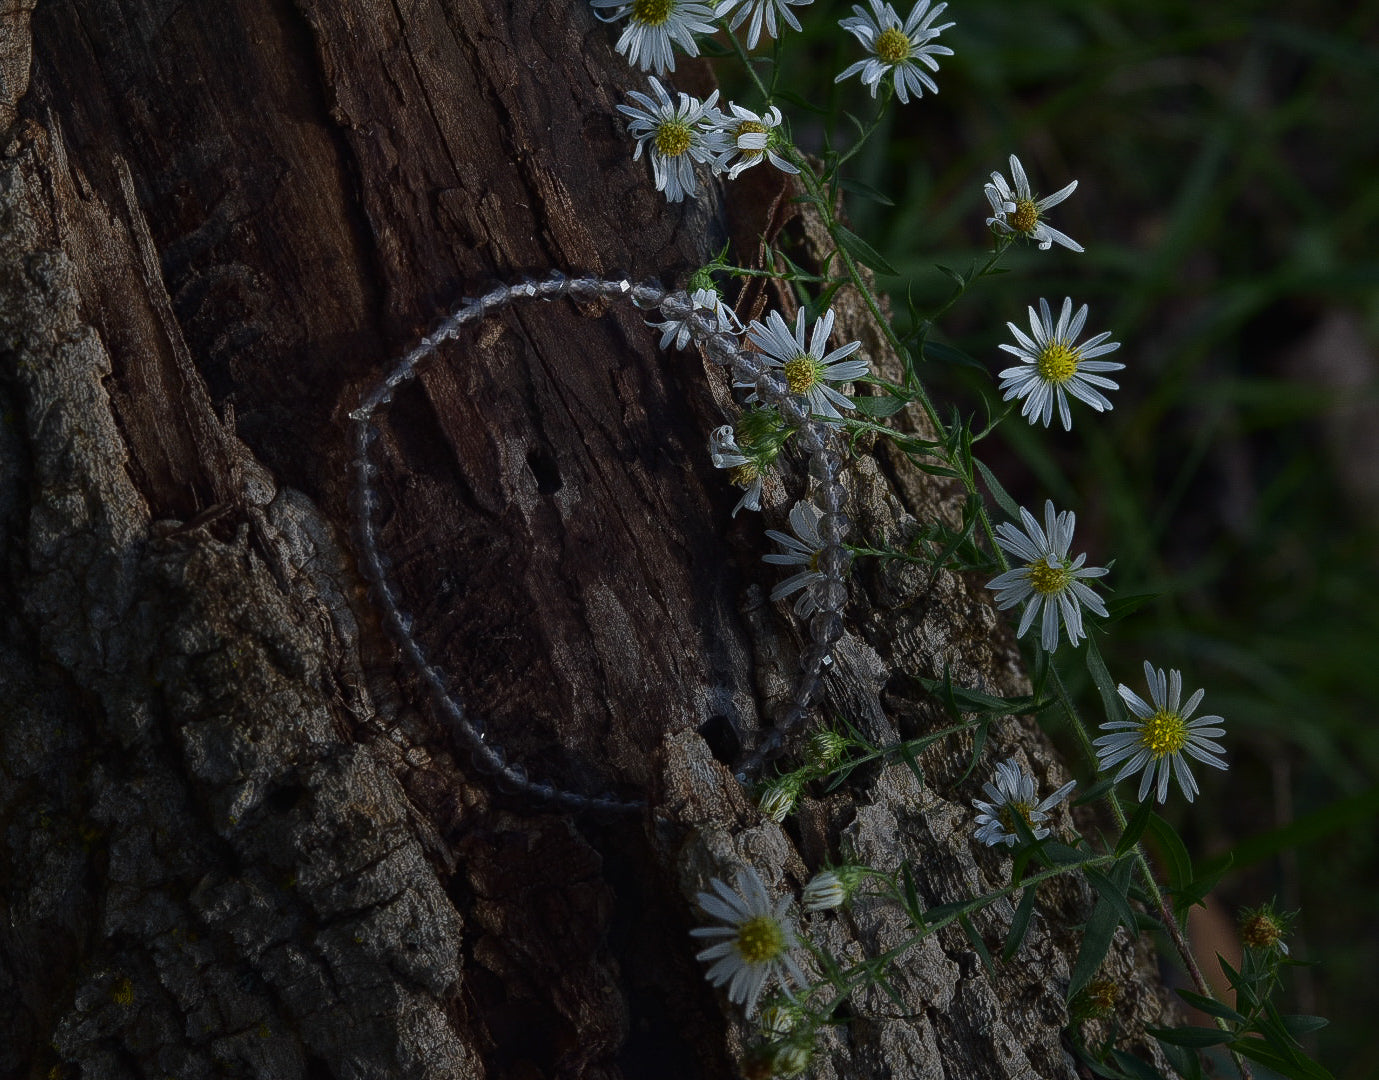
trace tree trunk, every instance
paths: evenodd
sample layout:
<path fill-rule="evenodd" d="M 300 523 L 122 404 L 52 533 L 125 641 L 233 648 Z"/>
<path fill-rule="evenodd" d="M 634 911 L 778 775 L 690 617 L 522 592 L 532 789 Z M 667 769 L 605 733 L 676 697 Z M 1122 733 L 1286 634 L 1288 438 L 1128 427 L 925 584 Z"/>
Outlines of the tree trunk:
<path fill-rule="evenodd" d="M 780 892 L 843 854 L 890 870 L 908 858 L 929 905 L 961 899 L 1008 881 L 1009 858 L 973 845 L 969 805 L 992 761 L 1021 754 L 1050 785 L 1063 774 L 1032 722 L 999 722 L 974 777 L 964 779 L 971 747 L 947 743 L 923 761 L 925 784 L 901 764 L 808 799 L 785 829 L 760 817 L 729 765 L 787 703 L 804 632 L 784 606 L 771 604 L 760 516 L 729 517 L 735 496 L 707 462 L 706 433 L 733 417 L 726 377 L 690 352 L 665 354 L 630 303 L 564 300 L 512 308 L 441 348 L 380 415 L 380 545 L 418 643 L 492 743 L 541 783 L 640 805 L 635 813 L 582 812 L 502 789 L 477 770 L 371 602 L 352 534 L 350 412 L 382 373 L 460 297 L 553 269 L 677 281 L 731 238 L 748 259 L 756 236 L 790 217 L 768 177 L 668 206 L 633 149 L 615 105 L 644 79 L 610 51 L 614 38 L 583 3 L 336 0 L 55 0 L 0 3 L 0 349 L 0 523 L 3 534 L 0 984 L 12 1004 L 0 1038 L 0 1075 L 8 1077 L 692 1077 L 732 1075 L 751 1027 L 704 982 L 691 937 L 695 892 L 745 861 Z M 1022 953 L 988 974 L 966 937 L 947 930 L 907 953 L 892 980 L 906 1005 L 863 994 L 815 1058 L 815 1076 L 1071 1077 L 1063 994 L 1089 898 L 1072 884 L 1048 891 Z M 1010 634 L 978 580 L 860 566 L 820 712 L 890 742 L 949 722 L 914 677 L 939 674 L 1004 695 L 1027 686 Z M 882 452 L 848 469 L 849 509 L 863 539 L 899 538 L 956 507 L 958 495 Z M 894 911 L 865 907 L 813 923 L 839 954 L 884 950 L 905 932 Z M 1121 1022 L 1157 1021 L 1160 997 L 1128 943 L 1106 961 L 1127 991 Z M 777 527 L 806 482 L 798 467 L 767 491 L 767 523 Z M 1013 911 L 997 903 L 975 921 L 995 950 Z M 708 70 L 688 64 L 676 83 L 703 90 Z M 843 296 L 845 334 L 864 333 Z M 869 336 L 873 364 L 895 364 Z"/>

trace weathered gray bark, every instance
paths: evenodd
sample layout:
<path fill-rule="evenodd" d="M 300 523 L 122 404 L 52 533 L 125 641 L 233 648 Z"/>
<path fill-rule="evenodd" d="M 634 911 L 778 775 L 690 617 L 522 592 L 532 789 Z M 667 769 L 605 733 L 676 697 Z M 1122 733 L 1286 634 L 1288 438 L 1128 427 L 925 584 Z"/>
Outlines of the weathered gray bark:
<path fill-rule="evenodd" d="M 762 820 L 700 733 L 768 725 L 788 692 L 800 636 L 787 612 L 767 602 L 759 519 L 727 516 L 734 497 L 707 463 L 705 433 L 727 418 L 722 375 L 684 354 L 665 356 L 631 307 L 540 305 L 497 319 L 445 353 L 391 408 L 384 438 L 385 545 L 422 641 L 493 737 L 534 775 L 573 790 L 647 799 L 646 813 L 616 821 L 560 813 L 491 791 L 430 711 L 371 608 L 349 537 L 347 413 L 374 377 L 456 298 L 530 271 L 618 269 L 671 282 L 731 236 L 751 239 L 782 211 L 767 180 L 669 207 L 636 162 L 613 104 L 639 83 L 584 4 L 295 0 L 181 4 L 142 0 L 10 1 L 0 11 L 0 398 L 0 524 L 5 540 L 0 658 L 0 988 L 12 1004 L 0 1033 L 0 1076 L 477 1077 L 730 1075 L 746 1029 L 703 981 L 688 937 L 694 892 L 744 859 L 782 889 L 844 851 L 885 868 L 910 858 L 931 904 L 958 899 L 1003 880 L 1007 859 L 972 847 L 964 746 L 927 758 L 924 787 L 904 768 L 887 769 L 806 804 L 786 830 Z M 817 1061 L 817 1076 L 1068 1077 L 1062 993 L 1087 897 L 1051 889 L 1025 951 L 990 978 L 961 934 L 930 940 L 905 959 L 895 981 L 909 1007 L 867 996 Z M 884 740 L 946 722 L 911 677 L 942 671 L 1001 694 L 1025 687 L 1016 650 L 978 582 L 893 568 L 858 573 L 824 707 Z M 857 529 L 877 540 L 952 509 L 953 495 L 885 456 L 849 472 Z M 903 932 L 895 916 L 866 908 L 817 926 L 841 954 L 886 947 Z M 1024 754 L 1051 784 L 1062 775 L 1033 724 L 998 724 L 988 755 Z M 1126 948 L 1109 961 L 1130 992 L 1122 1020 L 1157 1019 L 1157 998 Z M 1004 904 L 976 921 L 994 945 L 1011 916 Z M 776 526 L 791 500 L 782 486 L 767 490 Z"/>

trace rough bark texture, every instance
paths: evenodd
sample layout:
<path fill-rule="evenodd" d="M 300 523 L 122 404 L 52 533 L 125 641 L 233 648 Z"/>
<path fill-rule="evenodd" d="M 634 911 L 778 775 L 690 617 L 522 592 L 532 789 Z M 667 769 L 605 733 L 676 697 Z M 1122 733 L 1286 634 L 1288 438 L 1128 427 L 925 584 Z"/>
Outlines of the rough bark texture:
<path fill-rule="evenodd" d="M 677 279 L 724 243 L 781 224 L 780 192 L 759 179 L 673 207 L 652 189 L 613 105 L 640 82 L 583 2 L 248 0 L 192 4 L 139 0 L 0 3 L 0 526 L 6 540 L 0 642 L 0 989 L 10 1004 L 0 1035 L 2 1077 L 727 1077 L 750 1029 L 704 982 L 688 937 L 694 892 L 746 860 L 782 890 L 844 852 L 888 869 L 909 858 L 930 904 L 959 899 L 1003 882 L 1009 860 L 971 845 L 967 748 L 951 744 L 925 761 L 925 785 L 903 766 L 870 773 L 804 807 L 785 829 L 762 820 L 703 734 L 725 758 L 778 712 L 792 682 L 800 628 L 767 594 L 761 520 L 728 514 L 735 496 L 708 465 L 703 442 L 730 400 L 722 375 L 686 354 L 664 356 L 632 307 L 560 303 L 516 309 L 448 349 L 389 410 L 384 440 L 385 545 L 424 644 L 489 734 L 533 775 L 576 791 L 648 800 L 644 814 L 614 821 L 556 812 L 492 790 L 459 754 L 380 628 L 351 552 L 346 416 L 364 387 L 448 305 L 493 283 L 555 268 Z M 893 982 L 907 1004 L 865 995 L 816 1060 L 817 1076 L 1068 1077 L 1063 989 L 1089 898 L 1073 887 L 1049 890 L 1023 953 L 988 975 L 964 936 L 943 934 L 906 955 Z M 947 722 L 914 680 L 950 665 L 956 681 L 1010 694 L 1026 685 L 1011 638 L 978 582 L 895 566 L 858 572 L 824 707 L 882 740 Z M 850 469 L 851 511 L 864 538 L 894 538 L 953 507 L 953 494 L 885 456 Z M 905 932 L 895 912 L 865 907 L 815 921 L 839 954 L 886 948 Z M 1033 724 L 1013 718 L 995 728 L 987 760 L 1022 754 L 1049 785 L 1063 776 Z M 1159 1001 L 1123 947 L 1107 962 L 1125 981 L 1124 1023 L 1158 1019 Z M 998 904 L 976 922 L 995 945 L 1012 911 Z M 773 484 L 767 522 L 779 527 L 791 496 Z"/>

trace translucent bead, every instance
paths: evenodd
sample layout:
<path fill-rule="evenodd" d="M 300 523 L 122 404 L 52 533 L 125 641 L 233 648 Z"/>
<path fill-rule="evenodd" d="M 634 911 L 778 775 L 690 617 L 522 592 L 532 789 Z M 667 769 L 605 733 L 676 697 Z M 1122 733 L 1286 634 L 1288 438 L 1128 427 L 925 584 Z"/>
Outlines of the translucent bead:
<path fill-rule="evenodd" d="M 845 513 L 838 512 L 823 514 L 818 524 L 818 534 L 827 544 L 835 544 L 840 543 L 848 536 L 850 529 L 850 522 L 848 517 Z"/>
<path fill-rule="evenodd" d="M 713 362 L 726 366 L 734 363 L 739 353 L 739 349 L 736 339 L 728 333 L 719 332 L 711 335 L 705 343 L 705 349 L 709 357 Z M 755 378 L 755 367 L 751 377 Z"/>
<path fill-rule="evenodd" d="M 809 471 L 811 476 L 822 481 L 834 481 L 841 470 L 841 459 L 826 446 L 822 446 L 812 453 L 809 463 Z"/>
<path fill-rule="evenodd" d="M 480 303 L 487 311 L 504 305 L 509 299 L 510 291 L 508 287 L 502 286 L 492 290 L 480 298 Z"/>
<path fill-rule="evenodd" d="M 844 630 L 842 617 L 835 611 L 820 611 L 811 619 L 810 628 L 811 639 L 815 646 L 832 646 L 842 637 Z M 819 654 L 819 663 L 822 667 L 823 659 L 831 652 L 831 648 L 824 648 Z"/>
<path fill-rule="evenodd" d="M 852 559 L 851 551 L 840 545 L 826 545 L 817 558 L 817 569 L 831 578 L 840 578 L 846 573 Z"/>
<path fill-rule="evenodd" d="M 536 296 L 537 292 L 537 286 L 532 282 L 528 281 L 524 281 L 511 287 L 509 291 L 510 296 L 514 298 L 531 298 Z"/>
<path fill-rule="evenodd" d="M 786 423 L 794 425 L 802 425 L 810 419 L 810 407 L 807 399 L 798 395 L 787 395 L 779 402 L 778 407 L 782 418 Z"/>
<path fill-rule="evenodd" d="M 799 446 L 806 452 L 812 453 L 824 447 L 823 437 L 818 425 L 814 423 L 806 423 L 799 428 L 796 437 Z"/>
<path fill-rule="evenodd" d="M 738 352 L 732 359 L 732 372 L 735 383 L 739 385 L 755 385 L 761 372 L 760 365 L 747 353 Z"/>
<path fill-rule="evenodd" d="M 549 298 L 559 295 L 568 289 L 569 279 L 567 275 L 558 270 L 552 270 L 548 275 L 543 286 L 543 293 Z"/>
<path fill-rule="evenodd" d="M 718 329 L 718 321 L 714 313 L 697 310 L 686 318 L 686 323 L 694 339 L 698 341 L 704 340 L 710 334 Z"/>
<path fill-rule="evenodd" d="M 688 317 L 694 310 L 694 305 L 688 294 L 682 291 L 677 291 L 666 296 L 661 302 L 660 306 L 662 314 L 669 320 L 682 320 Z"/>
<path fill-rule="evenodd" d="M 602 283 L 603 290 L 610 295 L 626 295 L 632 290 L 633 286 L 632 282 L 625 277 L 617 279 L 607 280 Z"/>
<path fill-rule="evenodd" d="M 568 291 L 571 296 L 579 300 L 591 300 L 601 294 L 601 283 L 598 279 L 584 276 L 573 279 L 569 284 Z"/>
<path fill-rule="evenodd" d="M 846 488 L 841 484 L 835 481 L 826 481 L 819 484 L 813 495 L 813 503 L 817 508 L 826 513 L 835 513 L 842 509 L 846 500 Z"/>
<path fill-rule="evenodd" d="M 809 596 L 819 611 L 826 612 L 840 612 L 847 600 L 847 588 L 838 578 L 824 577 L 811 583 L 808 587 Z"/>
<path fill-rule="evenodd" d="M 666 294 L 664 289 L 657 282 L 644 282 L 634 287 L 631 296 L 633 303 L 640 308 L 653 308 L 662 304 Z"/>
<path fill-rule="evenodd" d="M 806 707 L 813 699 L 819 687 L 820 679 L 817 673 L 812 672 L 802 676 L 795 689 L 792 699 L 793 703 L 800 707 Z"/>
<path fill-rule="evenodd" d="M 782 742 L 786 734 L 798 728 L 808 719 L 809 710 L 803 706 L 792 704 L 785 711 L 774 733 L 778 742 Z"/>
<path fill-rule="evenodd" d="M 485 775 L 494 776 L 502 774 L 505 768 L 505 762 L 501 748 L 492 744 L 486 744 L 473 752 L 472 760 L 476 769 Z"/>
<path fill-rule="evenodd" d="M 776 371 L 768 368 L 759 372 L 754 381 L 754 386 L 761 399 L 769 403 L 774 403 L 784 396 L 786 391 L 786 379 Z"/>

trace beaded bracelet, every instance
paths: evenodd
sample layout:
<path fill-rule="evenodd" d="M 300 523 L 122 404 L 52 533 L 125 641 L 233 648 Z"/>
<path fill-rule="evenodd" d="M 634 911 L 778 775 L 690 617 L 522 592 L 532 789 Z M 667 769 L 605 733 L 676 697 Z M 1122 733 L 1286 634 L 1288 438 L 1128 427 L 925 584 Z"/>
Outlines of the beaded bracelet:
<path fill-rule="evenodd" d="M 784 376 L 761 363 L 754 353 L 740 348 L 737 337 L 683 291 L 667 291 L 654 281 L 635 285 L 627 278 L 571 277 L 555 271 L 544 280 L 497 287 L 482 296 L 464 301 L 392 367 L 352 412 L 354 446 L 352 503 L 363 570 L 371 583 L 371 595 L 382 611 L 384 628 L 422 680 L 457 741 L 467 750 L 477 771 L 492 777 L 499 787 L 568 809 L 636 813 L 645 803 L 606 796 L 586 796 L 530 779 L 521 765 L 509 762 L 503 749 L 486 738 L 481 720 L 471 716 L 447 686 L 443 671 L 431 663 L 412 631 L 413 619 L 402 609 L 378 544 L 378 498 L 374 483 L 378 470 L 370 451 L 379 434 L 374 413 L 390 403 L 397 388 L 416 377 L 418 366 L 468 325 L 518 299 L 628 297 L 640 310 L 658 310 L 663 317 L 683 324 L 711 360 L 728 368 L 736 383 L 753 386 L 762 402 L 775 406 L 784 420 L 796 427 L 796 438 L 809 456 L 809 474 L 815 482 L 813 502 L 822 514 L 817 527 L 824 544 L 816 562 L 820 577 L 808 586 L 814 610 L 809 622 L 809 643 L 800 656 L 798 679 L 785 713 L 735 769 L 736 778 L 745 785 L 783 750 L 786 737 L 806 720 L 833 646 L 843 634 L 842 609 L 848 593 L 843 579 L 852 554 L 842 545 L 851 525 L 843 509 L 847 493 L 839 478 L 843 460 L 835 427 L 811 415 L 807 398 L 790 392 Z"/>

